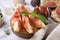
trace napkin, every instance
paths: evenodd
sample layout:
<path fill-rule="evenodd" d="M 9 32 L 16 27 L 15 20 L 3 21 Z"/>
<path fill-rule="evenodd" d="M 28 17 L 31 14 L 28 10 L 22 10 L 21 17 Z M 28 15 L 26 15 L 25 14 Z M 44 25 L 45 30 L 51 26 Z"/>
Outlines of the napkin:
<path fill-rule="evenodd" d="M 47 29 L 40 29 L 39 31 L 34 34 L 34 36 L 29 40 L 42 40 L 43 36 L 44 37 L 46 30 Z"/>
<path fill-rule="evenodd" d="M 50 33 L 46 39 L 47 40 L 60 40 L 60 25 L 59 23 L 57 27 L 56 25 L 56 28 Z M 53 27 L 53 26 L 52 25 L 52 27 Z"/>

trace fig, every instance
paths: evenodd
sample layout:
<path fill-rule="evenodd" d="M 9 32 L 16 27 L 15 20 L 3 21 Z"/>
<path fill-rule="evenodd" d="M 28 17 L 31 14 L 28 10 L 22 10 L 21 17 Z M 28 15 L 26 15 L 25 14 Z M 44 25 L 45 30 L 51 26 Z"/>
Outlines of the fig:
<path fill-rule="evenodd" d="M 55 7 L 56 5 L 56 3 L 54 2 L 47 2 L 47 6 L 50 7 Z"/>
<path fill-rule="evenodd" d="M 41 13 L 40 12 L 40 11 L 39 7 L 36 7 L 37 14 Z"/>
<path fill-rule="evenodd" d="M 59 17 L 60 15 L 60 6 L 56 8 L 56 12 Z"/>
<path fill-rule="evenodd" d="M 47 2 L 46 6 L 52 10 L 56 10 L 55 9 L 57 6 L 58 5 L 54 2 Z"/>
<path fill-rule="evenodd" d="M 46 12 L 44 11 L 48 8 L 44 6 L 40 6 L 39 8 L 42 12 Z"/>
<path fill-rule="evenodd" d="M 34 8 L 35 7 L 40 5 L 40 0 L 31 0 L 31 4 Z"/>
<path fill-rule="evenodd" d="M 45 16 L 48 17 L 49 15 L 49 11 L 47 10 L 45 10 Z"/>

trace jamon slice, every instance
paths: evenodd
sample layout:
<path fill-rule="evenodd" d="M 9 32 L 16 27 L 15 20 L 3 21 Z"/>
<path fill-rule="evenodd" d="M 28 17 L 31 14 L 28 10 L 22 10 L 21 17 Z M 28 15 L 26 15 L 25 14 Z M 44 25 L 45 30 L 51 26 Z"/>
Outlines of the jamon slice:
<path fill-rule="evenodd" d="M 21 29 L 21 17 L 19 13 L 17 12 L 19 11 L 16 11 L 10 22 L 11 22 L 11 25 L 13 29 L 15 32 L 19 32 Z"/>
<path fill-rule="evenodd" d="M 15 21 L 13 25 L 13 29 L 15 32 L 19 32 L 20 31 L 18 23 L 18 21 Z"/>
<path fill-rule="evenodd" d="M 29 6 L 23 6 L 25 7 L 25 11 L 30 12 L 31 14 L 32 11 L 27 7 Z"/>
<path fill-rule="evenodd" d="M 17 8 L 18 11 L 19 9 L 19 12 L 25 11 L 29 12 L 33 12 L 28 8 L 29 7 L 25 5 L 25 6 L 20 4 Z"/>
<path fill-rule="evenodd" d="M 23 26 L 26 30 L 28 33 L 33 33 L 33 29 L 31 25 L 28 17 L 24 15 L 22 15 L 22 18 Z"/>
<path fill-rule="evenodd" d="M 40 28 L 44 28 L 45 26 L 45 25 L 40 19 L 29 17 L 31 18 L 29 18 L 31 22 L 35 27 Z"/>
<path fill-rule="evenodd" d="M 16 11 L 17 10 L 20 12 L 24 11 L 24 5 L 19 4 L 21 5 L 17 6 L 17 7 Z"/>

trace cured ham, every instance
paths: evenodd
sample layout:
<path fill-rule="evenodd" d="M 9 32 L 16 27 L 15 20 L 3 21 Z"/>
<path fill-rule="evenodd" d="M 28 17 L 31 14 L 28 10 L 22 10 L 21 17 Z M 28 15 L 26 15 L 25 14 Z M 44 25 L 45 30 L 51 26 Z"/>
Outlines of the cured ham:
<path fill-rule="evenodd" d="M 33 28 L 30 23 L 29 19 L 26 15 L 22 15 L 22 18 L 23 26 L 26 30 L 28 33 L 33 33 Z"/>

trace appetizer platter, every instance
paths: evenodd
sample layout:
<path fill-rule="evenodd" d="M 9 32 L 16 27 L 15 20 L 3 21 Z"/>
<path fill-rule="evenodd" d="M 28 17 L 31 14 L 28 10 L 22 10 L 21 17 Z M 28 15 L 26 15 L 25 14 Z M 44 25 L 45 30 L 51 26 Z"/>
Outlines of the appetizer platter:
<path fill-rule="evenodd" d="M 47 24 L 48 25 L 49 24 L 49 19 L 48 18 L 54 18 L 56 19 L 59 20 L 57 17 L 57 16 L 55 17 L 55 13 L 53 13 L 53 10 L 55 10 L 56 12 L 59 15 L 59 13 L 58 13 L 59 11 L 57 11 L 57 9 L 59 9 L 59 8 L 57 8 L 59 6 L 56 4 L 56 2 L 50 1 L 45 4 L 45 5 L 36 6 L 36 7 L 34 7 L 34 10 L 32 11 L 29 8 L 28 6 L 20 4 L 19 6 L 17 6 L 17 8 L 15 9 L 14 14 L 12 17 L 10 21 L 10 23 L 12 30 L 15 34 L 18 35 L 19 37 L 26 38 L 28 39 L 31 38 L 36 32 L 39 31 L 40 29 L 45 29 Z M 33 3 L 32 4 L 33 4 Z M 55 9 L 56 9 L 56 10 Z"/>
<path fill-rule="evenodd" d="M 37 31 L 43 28 L 44 29 L 49 22 L 48 20 L 49 12 L 45 6 L 36 7 L 32 12 L 28 7 L 28 6 L 23 5 L 19 5 L 15 10 L 14 14 L 11 19 L 10 21 L 11 27 L 14 33 L 19 36 L 24 38 L 28 38 L 28 39 L 32 37 Z M 43 14 L 43 12 L 44 12 L 44 13 Z"/>

